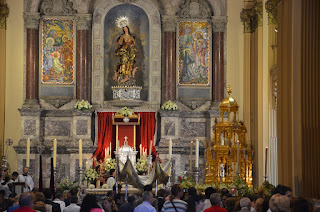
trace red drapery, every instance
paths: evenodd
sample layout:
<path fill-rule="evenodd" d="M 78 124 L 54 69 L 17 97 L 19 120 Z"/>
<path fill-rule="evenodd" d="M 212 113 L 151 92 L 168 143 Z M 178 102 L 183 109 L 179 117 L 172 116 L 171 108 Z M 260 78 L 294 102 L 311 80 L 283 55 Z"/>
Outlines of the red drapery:
<path fill-rule="evenodd" d="M 110 142 L 112 147 L 112 156 L 114 156 L 114 151 L 116 146 L 115 137 L 115 125 L 112 125 L 112 118 L 113 112 L 98 112 L 98 135 L 97 148 L 95 152 L 93 157 L 95 157 L 99 160 L 105 158 L 105 148 L 110 147 Z M 136 139 L 136 150 L 140 151 L 138 150 L 141 143 L 143 148 L 147 148 L 148 154 L 149 156 L 150 143 L 152 139 L 153 142 L 152 149 L 153 161 L 157 154 L 156 150 L 154 146 L 155 142 L 154 140 L 154 136 L 156 128 L 156 121 L 155 112 L 137 112 L 140 116 L 140 125 L 137 126 Z"/>

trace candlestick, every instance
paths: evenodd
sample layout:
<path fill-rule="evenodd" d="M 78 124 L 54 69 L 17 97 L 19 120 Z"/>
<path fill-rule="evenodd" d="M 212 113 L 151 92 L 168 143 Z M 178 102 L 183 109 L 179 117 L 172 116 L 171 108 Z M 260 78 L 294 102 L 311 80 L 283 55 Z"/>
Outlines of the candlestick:
<path fill-rule="evenodd" d="M 190 148 L 190 172 L 192 172 L 193 166 L 192 167 L 193 163 L 193 141 L 191 141 Z"/>
<path fill-rule="evenodd" d="M 53 167 L 56 167 L 56 163 L 57 149 L 57 141 L 58 140 L 54 139 L 53 146 Z"/>
<path fill-rule="evenodd" d="M 116 143 L 116 152 L 118 155 L 119 147 L 119 140 L 117 140 Z"/>
<path fill-rule="evenodd" d="M 82 166 L 82 141 L 80 138 L 79 143 L 79 167 L 81 170 Z"/>
<path fill-rule="evenodd" d="M 199 168 L 199 141 L 200 140 L 196 139 L 196 145 L 195 160 L 195 168 Z"/>
<path fill-rule="evenodd" d="M 153 154 L 152 153 L 152 147 L 153 141 L 151 139 L 150 144 L 149 155 Z"/>
<path fill-rule="evenodd" d="M 171 160 L 172 156 L 172 141 L 170 138 L 169 143 L 169 160 Z"/>
<path fill-rule="evenodd" d="M 239 148 L 239 143 L 240 145 L 239 140 L 237 140 L 237 170 L 236 175 L 239 176 L 239 169 L 240 171 L 239 165 L 240 167 L 239 160 L 240 155 Z"/>
<path fill-rule="evenodd" d="M 266 146 L 265 151 L 265 182 L 267 179 L 267 175 L 268 177 L 267 173 L 267 169 L 268 155 L 268 146 Z"/>
<path fill-rule="evenodd" d="M 27 139 L 26 154 L 26 167 L 30 167 L 30 138 Z"/>

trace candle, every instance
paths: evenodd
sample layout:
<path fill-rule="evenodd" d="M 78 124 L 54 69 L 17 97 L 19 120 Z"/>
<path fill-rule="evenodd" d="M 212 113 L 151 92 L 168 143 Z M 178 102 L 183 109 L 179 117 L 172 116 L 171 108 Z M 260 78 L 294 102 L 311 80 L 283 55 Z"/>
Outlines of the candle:
<path fill-rule="evenodd" d="M 105 148 L 105 160 L 107 157 L 107 148 Z"/>
<path fill-rule="evenodd" d="M 79 143 L 79 168 L 82 168 L 82 141 L 80 138 Z"/>
<path fill-rule="evenodd" d="M 239 148 L 239 143 L 240 145 L 239 140 L 237 140 L 237 173 L 235 174 L 239 175 L 239 172 L 240 168 L 238 167 L 240 167 L 239 160 L 240 155 Z"/>
<path fill-rule="evenodd" d="M 193 166 L 192 168 L 193 162 L 192 163 L 193 159 L 193 141 L 191 141 L 190 150 L 190 170 L 192 173 L 192 170 Z"/>
<path fill-rule="evenodd" d="M 268 146 L 266 146 L 265 151 L 265 179 L 267 179 L 267 169 L 268 155 Z"/>
<path fill-rule="evenodd" d="M 152 147 L 153 141 L 151 139 L 150 144 L 149 155 L 153 154 L 152 153 Z"/>
<path fill-rule="evenodd" d="M 196 139 L 196 145 L 195 160 L 195 168 L 199 168 L 199 141 L 200 140 Z"/>
<path fill-rule="evenodd" d="M 140 159 L 144 158 L 143 157 L 143 155 L 142 144 L 139 145 L 140 153 Z"/>
<path fill-rule="evenodd" d="M 27 139 L 26 154 L 26 167 L 29 167 L 30 165 L 30 138 Z"/>
<path fill-rule="evenodd" d="M 56 167 L 56 163 L 57 149 L 57 141 L 58 140 L 54 139 L 53 144 L 53 167 Z"/>
<path fill-rule="evenodd" d="M 86 169 L 89 169 L 89 163 L 87 159 L 86 164 Z"/>
<path fill-rule="evenodd" d="M 170 138 L 169 143 L 169 160 L 171 160 L 172 156 L 172 141 Z"/>
<path fill-rule="evenodd" d="M 112 156 L 112 144 L 110 143 L 109 156 L 110 159 Z"/>

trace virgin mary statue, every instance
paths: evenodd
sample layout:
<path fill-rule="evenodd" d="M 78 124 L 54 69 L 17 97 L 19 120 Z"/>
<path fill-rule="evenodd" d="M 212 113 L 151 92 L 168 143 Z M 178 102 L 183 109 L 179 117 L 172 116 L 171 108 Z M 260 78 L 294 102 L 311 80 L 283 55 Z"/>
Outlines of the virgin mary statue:
<path fill-rule="evenodd" d="M 117 40 L 117 46 L 115 50 L 115 55 L 119 58 L 119 62 L 116 68 L 113 79 L 118 82 L 119 85 L 134 86 L 135 84 L 135 72 L 136 72 L 138 68 L 135 64 L 135 59 L 137 50 L 136 49 L 136 43 L 135 38 L 130 32 L 130 30 L 128 26 L 128 19 L 125 17 L 121 17 L 117 19 L 117 25 L 123 29 L 123 33 L 121 34 Z"/>

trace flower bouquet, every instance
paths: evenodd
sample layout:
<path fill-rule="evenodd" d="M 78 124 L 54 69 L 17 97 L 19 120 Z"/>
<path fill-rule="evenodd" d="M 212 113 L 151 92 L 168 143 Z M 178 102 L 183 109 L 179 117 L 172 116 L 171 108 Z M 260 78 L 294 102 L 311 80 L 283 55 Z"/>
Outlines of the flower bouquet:
<path fill-rule="evenodd" d="M 146 172 L 148 167 L 148 163 L 147 159 L 137 159 L 136 168 L 139 173 L 144 173 Z"/>
<path fill-rule="evenodd" d="M 105 169 L 108 174 L 111 169 L 116 169 L 116 163 L 115 159 L 112 159 L 108 158 L 105 163 Z"/>
<path fill-rule="evenodd" d="M 133 110 L 126 107 L 124 107 L 120 109 L 117 113 L 123 116 L 130 116 L 134 113 Z"/>
<path fill-rule="evenodd" d="M 98 177 L 98 174 L 95 169 L 89 168 L 90 169 L 86 169 L 83 176 L 83 179 L 87 181 L 92 182 Z"/>
<path fill-rule="evenodd" d="M 64 177 L 66 178 L 62 178 L 60 182 L 59 181 L 58 185 L 62 190 L 71 190 L 78 187 L 77 183 L 76 182 L 72 182 L 69 177 Z"/>
<path fill-rule="evenodd" d="M 166 102 L 161 106 L 162 111 L 163 110 L 177 110 L 178 108 L 177 104 L 173 102 L 170 101 L 170 100 Z"/>
<path fill-rule="evenodd" d="M 92 108 L 92 105 L 87 101 L 82 100 L 78 100 L 75 105 L 74 108 L 80 110 L 88 110 Z"/>

